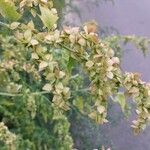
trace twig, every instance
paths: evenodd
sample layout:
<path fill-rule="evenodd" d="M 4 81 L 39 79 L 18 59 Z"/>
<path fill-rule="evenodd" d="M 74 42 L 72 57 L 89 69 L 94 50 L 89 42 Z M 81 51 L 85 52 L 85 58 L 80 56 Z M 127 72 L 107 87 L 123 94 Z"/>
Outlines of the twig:
<path fill-rule="evenodd" d="M 0 92 L 0 95 L 3 96 L 13 97 L 22 96 L 24 94 L 16 94 L 10 93 Z"/>
<path fill-rule="evenodd" d="M 58 43 L 60 46 L 73 53 L 77 53 L 75 54 L 80 55 L 80 57 L 81 57 L 85 60 L 86 60 L 88 59 L 84 56 L 81 56 L 81 55 L 79 52 L 75 51 L 74 51 L 65 45 L 64 45 L 60 43 Z"/>
<path fill-rule="evenodd" d="M 64 45 L 60 43 L 58 43 L 60 46 L 71 52 L 79 54 L 77 53 L 79 52 L 74 51 L 65 45 Z"/>
<path fill-rule="evenodd" d="M 4 92 L 0 92 L 1 97 L 2 96 L 15 97 L 19 97 L 25 95 L 20 93 L 19 94 L 9 93 Z M 51 93 L 46 91 L 42 91 L 40 92 L 34 92 L 30 94 L 37 95 L 46 94 Z"/>

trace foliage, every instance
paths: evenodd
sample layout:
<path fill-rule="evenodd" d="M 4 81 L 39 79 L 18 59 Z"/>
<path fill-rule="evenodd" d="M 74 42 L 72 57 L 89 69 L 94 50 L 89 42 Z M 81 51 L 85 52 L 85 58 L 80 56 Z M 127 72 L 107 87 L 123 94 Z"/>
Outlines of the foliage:
<path fill-rule="evenodd" d="M 137 36 L 131 35 L 133 36 L 126 36 L 117 35 L 113 36 L 109 36 L 104 38 L 104 39 L 115 52 L 115 54 L 119 57 L 121 57 L 123 52 L 122 47 L 122 45 L 125 45 L 130 43 L 131 44 L 135 46 L 135 47 L 143 52 L 143 53 L 145 57 L 147 53 L 149 48 L 150 40 L 148 38 L 144 37 Z"/>
<path fill-rule="evenodd" d="M 56 10 L 53 6 L 52 1 L 42 0 L 6 0 L 8 1 L 0 0 L 1 7 L 0 8 L 2 24 L 0 39 L 0 96 L 0 114 L 1 118 L 0 129 L 1 150 L 45 150 L 49 149 L 69 150 L 73 149 L 73 141 L 69 131 L 70 123 L 68 120 L 68 115 L 71 110 L 77 109 L 79 113 L 89 117 L 99 124 L 108 122 L 107 118 L 108 98 L 116 99 L 124 111 L 127 97 L 132 97 L 137 106 L 136 110 L 137 114 L 137 118 L 133 123 L 132 127 L 136 133 L 144 129 L 150 118 L 150 85 L 141 81 L 138 73 L 124 73 L 120 68 L 120 62 L 119 58 L 115 56 L 115 52 L 110 45 L 110 41 L 105 39 L 100 39 L 97 34 L 97 26 L 95 22 L 86 23 L 81 29 L 78 27 L 64 27 L 61 32 L 57 28 L 57 23 L 58 15 Z M 6 34 L 2 31 L 7 29 L 10 34 Z M 122 88 L 122 93 L 118 92 Z"/>

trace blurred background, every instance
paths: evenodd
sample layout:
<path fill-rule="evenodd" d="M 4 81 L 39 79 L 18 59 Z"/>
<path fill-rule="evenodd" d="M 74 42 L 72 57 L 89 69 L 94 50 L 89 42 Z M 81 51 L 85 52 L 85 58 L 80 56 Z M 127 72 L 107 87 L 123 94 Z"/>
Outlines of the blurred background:
<path fill-rule="evenodd" d="M 68 1 L 66 0 L 63 6 L 63 0 L 61 5 L 64 13 L 64 15 L 61 20 L 64 24 L 76 26 L 81 26 L 85 22 L 92 20 L 95 20 L 99 25 L 99 30 L 100 36 L 119 35 L 131 35 L 142 36 L 150 38 L 150 0 L 102 0 L 72 0 Z M 70 130 L 74 136 L 74 140 L 77 149 L 78 148 L 81 150 L 90 150 L 98 147 L 102 144 L 107 147 L 111 146 L 115 150 L 150 150 L 150 127 L 147 127 L 144 132 L 137 136 L 133 135 L 133 133 L 130 127 L 131 121 L 134 117 L 133 113 L 127 120 L 121 112 L 121 111 L 117 104 L 112 106 L 111 101 L 110 103 L 111 109 L 109 113 L 110 122 L 108 124 L 100 126 L 94 124 L 87 120 L 87 119 L 80 116 L 75 117 L 72 121 L 72 126 L 73 130 Z M 150 57 L 149 52 L 145 58 L 141 52 L 130 45 L 124 47 L 122 62 L 122 67 L 124 71 L 140 72 L 141 76 L 144 81 L 150 81 Z M 59 10 L 61 8 L 58 6 Z"/>

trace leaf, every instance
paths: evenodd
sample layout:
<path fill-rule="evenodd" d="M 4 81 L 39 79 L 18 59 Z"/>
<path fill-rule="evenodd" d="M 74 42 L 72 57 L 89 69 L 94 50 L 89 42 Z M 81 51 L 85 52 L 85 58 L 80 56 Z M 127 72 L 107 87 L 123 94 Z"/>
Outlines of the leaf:
<path fill-rule="evenodd" d="M 17 21 L 21 16 L 16 10 L 15 4 L 14 6 L 13 3 L 7 2 L 4 1 L 6 0 L 0 0 L 0 14 L 5 18 L 11 21 Z"/>
<path fill-rule="evenodd" d="M 32 40 L 31 39 L 32 35 L 31 29 L 30 31 L 29 29 L 24 32 L 24 37 L 27 42 L 29 42 L 31 40 L 31 42 L 32 46 L 33 44 L 36 45 L 33 43 L 36 43 L 32 41 L 34 40 Z"/>
<path fill-rule="evenodd" d="M 52 90 L 52 85 L 47 83 L 47 85 L 46 83 L 42 89 L 49 92 Z"/>
<path fill-rule="evenodd" d="M 38 45 L 40 43 L 35 39 L 31 39 L 31 41 L 30 42 L 32 46 Z"/>
<path fill-rule="evenodd" d="M 89 61 L 86 62 L 86 67 L 90 68 L 95 64 L 93 62 L 89 60 Z"/>
<path fill-rule="evenodd" d="M 101 114 L 105 112 L 106 108 L 103 106 L 101 105 L 97 107 L 98 112 Z"/>
<path fill-rule="evenodd" d="M 38 57 L 37 53 L 32 53 L 31 56 L 32 59 L 39 59 L 39 55 Z"/>
<path fill-rule="evenodd" d="M 109 79 L 113 79 L 113 75 L 114 76 L 112 72 L 109 71 L 107 74 L 107 76 Z"/>
<path fill-rule="evenodd" d="M 86 44 L 86 40 L 84 38 L 80 38 L 78 42 L 81 46 L 85 46 Z"/>
<path fill-rule="evenodd" d="M 20 24 L 19 22 L 13 22 L 10 26 L 11 29 L 13 30 L 17 28 Z"/>
<path fill-rule="evenodd" d="M 86 33 L 87 34 L 92 33 L 96 33 L 97 31 L 97 27 L 98 29 L 97 24 L 94 20 L 92 21 L 90 21 L 86 23 L 85 22 L 84 29 Z"/>
<path fill-rule="evenodd" d="M 48 66 L 48 63 L 44 61 L 42 61 L 39 65 L 39 71 L 42 71 L 44 69 Z"/>
<path fill-rule="evenodd" d="M 83 111 L 83 106 L 84 108 L 83 103 L 83 98 L 81 97 L 79 97 L 73 101 L 73 103 L 82 113 Z"/>
<path fill-rule="evenodd" d="M 59 77 L 60 79 L 64 78 L 65 74 L 66 76 L 65 72 L 61 71 L 59 71 Z"/>
<path fill-rule="evenodd" d="M 68 60 L 67 68 L 69 72 L 70 73 L 71 73 L 73 68 L 75 64 L 75 59 L 74 59 L 71 57 L 69 57 L 69 62 Z"/>
<path fill-rule="evenodd" d="M 125 111 L 126 103 L 126 99 L 124 93 L 120 93 L 122 92 L 118 93 L 114 100 L 114 101 L 119 103 L 123 112 Z"/>
<path fill-rule="evenodd" d="M 54 25 L 58 19 L 58 18 L 57 14 L 53 14 L 51 10 L 45 7 L 40 6 L 41 16 L 40 17 L 45 27 L 46 27 L 50 30 Z"/>
<path fill-rule="evenodd" d="M 12 101 L 3 100 L 2 99 L 0 104 L 2 107 L 2 105 L 7 107 L 7 108 L 15 105 L 14 104 Z"/>
<path fill-rule="evenodd" d="M 47 0 L 41 0 L 41 2 L 46 3 L 49 1 Z"/>

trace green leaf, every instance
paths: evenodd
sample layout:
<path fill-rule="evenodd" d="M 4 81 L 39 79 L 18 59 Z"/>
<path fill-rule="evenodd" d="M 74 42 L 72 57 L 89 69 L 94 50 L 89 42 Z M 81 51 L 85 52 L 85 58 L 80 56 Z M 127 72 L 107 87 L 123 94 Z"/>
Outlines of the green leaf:
<path fill-rule="evenodd" d="M 51 10 L 45 7 L 40 6 L 41 16 L 40 17 L 45 27 L 46 27 L 50 30 L 54 25 L 57 21 L 58 19 L 58 18 L 57 14 L 53 14 Z"/>
<path fill-rule="evenodd" d="M 69 72 L 70 73 L 71 73 L 73 68 L 75 64 L 75 59 L 74 59 L 71 57 L 69 57 L 69 62 L 68 60 L 67 68 Z"/>
<path fill-rule="evenodd" d="M 83 98 L 81 97 L 79 97 L 73 101 L 73 103 L 82 113 L 83 111 L 83 106 L 84 108 L 83 103 Z"/>
<path fill-rule="evenodd" d="M 5 2 L 5 0 L 0 0 L 0 14 L 5 18 L 11 21 L 17 21 L 21 16 L 16 10 L 15 4 L 14 6 L 13 4 L 9 2 Z"/>
<path fill-rule="evenodd" d="M 119 103 L 123 112 L 125 111 L 126 105 L 126 99 L 124 93 L 120 93 L 122 92 L 118 93 L 114 100 L 114 101 Z"/>
<path fill-rule="evenodd" d="M 12 101 L 7 100 L 3 100 L 1 99 L 0 105 L 2 106 L 6 106 L 7 108 L 15 105 L 14 104 Z"/>

